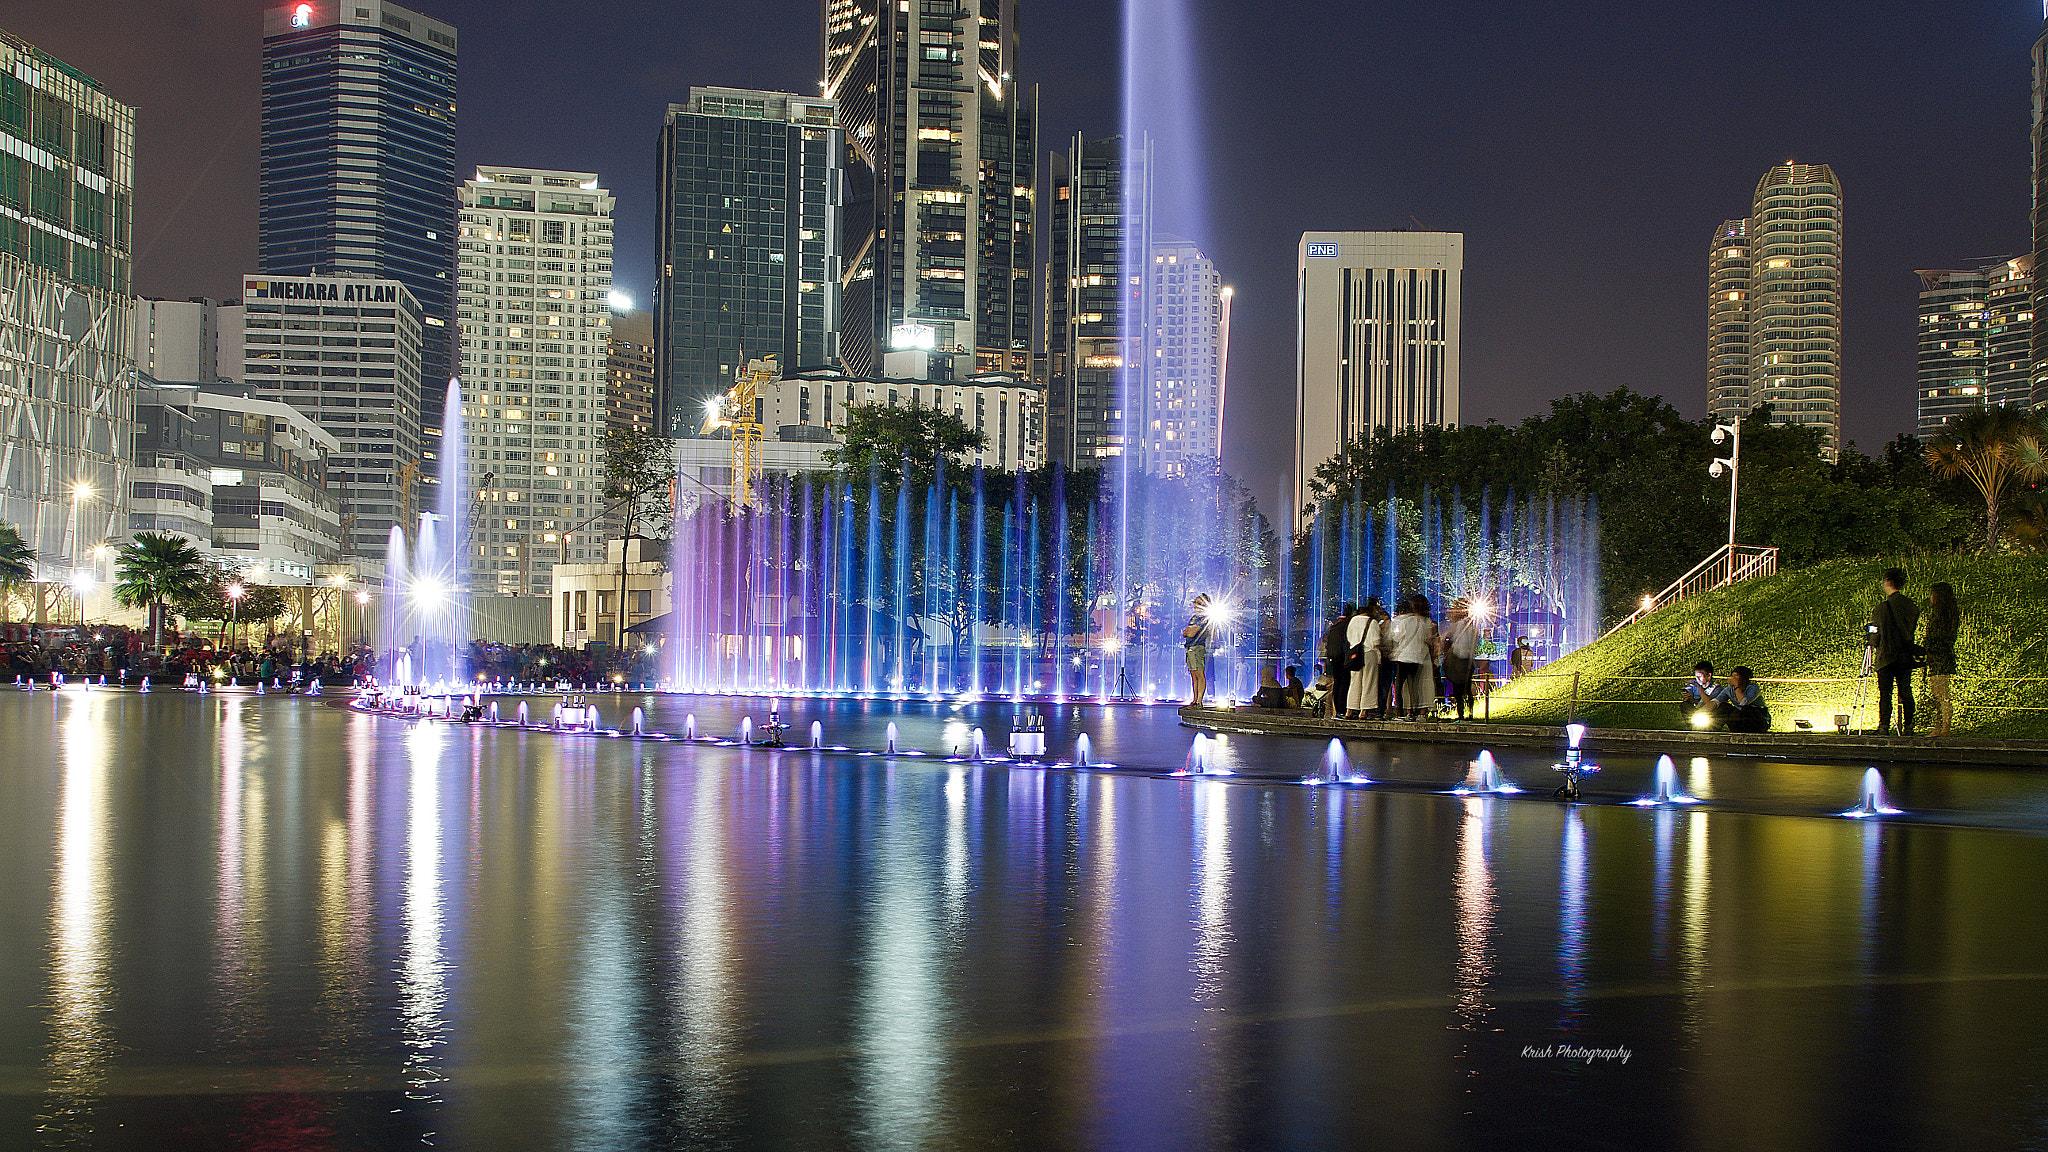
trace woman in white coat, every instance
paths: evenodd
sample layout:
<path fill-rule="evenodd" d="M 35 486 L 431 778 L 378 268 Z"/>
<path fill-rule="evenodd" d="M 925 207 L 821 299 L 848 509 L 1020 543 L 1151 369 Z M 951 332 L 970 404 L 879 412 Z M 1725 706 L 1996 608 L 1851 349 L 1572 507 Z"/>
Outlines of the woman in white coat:
<path fill-rule="evenodd" d="M 1399 697 L 1399 710 L 1405 711 L 1410 719 L 1418 719 L 1434 702 L 1434 669 L 1437 645 L 1437 630 L 1424 597 L 1417 595 L 1402 604 L 1402 613 L 1393 620 L 1393 673 L 1397 678 L 1394 685 Z"/>
<path fill-rule="evenodd" d="M 1368 599 L 1364 608 L 1349 621 L 1347 636 L 1347 657 L 1351 662 L 1351 675 L 1344 717 L 1353 720 L 1361 719 L 1376 705 L 1380 672 L 1380 649 L 1385 627 L 1385 614 L 1376 597 Z"/>

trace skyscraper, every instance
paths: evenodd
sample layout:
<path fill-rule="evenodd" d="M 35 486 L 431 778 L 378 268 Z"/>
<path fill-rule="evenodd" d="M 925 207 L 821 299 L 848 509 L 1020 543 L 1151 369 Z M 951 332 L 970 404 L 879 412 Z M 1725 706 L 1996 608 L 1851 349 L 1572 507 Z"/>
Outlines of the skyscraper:
<path fill-rule="evenodd" d="M 658 266 L 653 306 L 658 425 L 672 435 L 688 435 L 702 423 L 705 401 L 732 387 L 734 374 L 749 358 L 778 355 L 785 371 L 835 362 L 832 335 L 840 329 L 839 203 L 841 142 L 833 101 L 772 92 L 695 87 L 686 104 L 670 105 L 659 138 Z"/>
<path fill-rule="evenodd" d="M 1969 270 L 1920 270 L 1918 410 L 1917 433 L 1924 438 L 1937 434 L 1948 418 L 1985 405 L 2010 404 L 2024 407 L 2029 403 L 2032 323 L 2032 257 L 2023 255 Z"/>
<path fill-rule="evenodd" d="M 456 33 L 453 26 L 383 0 L 312 0 L 266 9 L 264 21 L 258 270 L 264 276 L 367 277 L 397 280 L 417 299 L 425 326 L 421 369 L 424 474 L 435 474 L 444 387 L 454 368 L 454 341 Z"/>
<path fill-rule="evenodd" d="M 1126 266 L 1127 242 L 1139 253 L 1149 251 L 1149 216 L 1145 209 L 1146 146 L 1129 157 L 1122 136 L 1092 142 L 1076 135 L 1065 155 L 1053 154 L 1051 166 L 1051 240 L 1047 274 L 1046 341 L 1048 356 L 1048 455 L 1070 468 L 1094 466 L 1125 451 L 1125 432 L 1119 398 L 1125 371 L 1142 372 L 1145 360 L 1135 350 L 1144 330 L 1143 323 L 1126 324 L 1127 303 L 1143 298 L 1140 292 L 1125 293 L 1119 286 L 1134 272 L 1144 276 L 1148 262 L 1141 258 Z M 1144 384 L 1134 381 L 1133 390 L 1142 393 Z"/>
<path fill-rule="evenodd" d="M 605 422 L 614 199 L 595 173 L 524 168 L 482 167 L 461 189 L 457 310 L 469 459 L 464 472 L 480 513 L 471 526 L 474 538 L 464 565 L 472 592 L 503 595 L 548 594 L 553 563 L 602 560 L 607 529 L 599 475 Z"/>
<path fill-rule="evenodd" d="M 65 569 L 89 562 L 90 548 L 107 537 L 125 535 L 136 400 L 132 377 L 130 260 L 135 144 L 134 109 L 112 98 L 90 77 L 0 30 L 0 523 L 13 524 L 38 556 L 38 579 L 62 579 Z"/>
<path fill-rule="evenodd" d="M 1462 234 L 1421 232 L 1305 232 L 1298 248 L 1297 424 L 1295 477 L 1297 514 L 1310 503 L 1309 486 L 1316 468 L 1350 443 L 1382 427 L 1398 432 L 1433 426 L 1455 426 L 1459 420 L 1462 271 Z"/>
<path fill-rule="evenodd" d="M 1735 419 L 1760 405 L 1770 404 L 1774 423 L 1811 427 L 1823 436 L 1823 453 L 1832 459 L 1841 446 L 1841 339 L 1842 196 L 1839 183 L 1829 166 L 1788 163 L 1770 169 L 1758 183 L 1749 218 L 1725 222 L 1716 231 L 1709 252 L 1709 408 L 1720 421 Z"/>
<path fill-rule="evenodd" d="M 651 315 L 644 310 L 614 315 L 607 342 L 606 429 L 638 433 L 653 432 L 659 427 L 655 417 L 655 358 Z"/>
<path fill-rule="evenodd" d="M 1220 459 L 1225 327 L 1225 289 L 1214 263 L 1192 242 L 1175 238 L 1156 238 L 1152 248 L 1150 324 L 1144 361 L 1149 367 L 1146 397 L 1137 427 L 1138 463 L 1146 473 L 1178 475 Z"/>
<path fill-rule="evenodd" d="M 1748 218 L 1725 221 L 1710 240 L 1709 265 L 1709 414 L 1717 423 L 1732 424 L 1746 415 L 1749 387 L 1749 300 L 1751 284 Z"/>
<path fill-rule="evenodd" d="M 2032 178 L 2032 268 L 2038 273 L 2033 280 L 2031 298 L 2030 402 L 2035 408 L 2048 407 L 2048 20 L 2044 20 L 2044 29 L 2032 47 L 2032 117 L 2031 140 Z"/>
<path fill-rule="evenodd" d="M 846 189 L 841 246 L 846 277 L 841 355 L 855 375 L 874 374 L 900 330 L 905 341 L 930 339 L 946 357 L 933 358 L 934 373 L 1030 372 L 1036 127 L 1035 97 L 1017 85 L 1017 0 L 983 0 L 974 6 L 933 0 L 823 0 L 823 95 L 838 101 L 846 148 Z"/>

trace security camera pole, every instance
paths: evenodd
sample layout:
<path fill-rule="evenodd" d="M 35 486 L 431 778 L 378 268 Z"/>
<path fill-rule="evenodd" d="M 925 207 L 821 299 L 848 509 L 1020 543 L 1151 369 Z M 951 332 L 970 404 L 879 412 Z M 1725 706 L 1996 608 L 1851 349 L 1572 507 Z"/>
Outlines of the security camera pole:
<path fill-rule="evenodd" d="M 1719 478 L 1725 467 L 1730 479 L 1728 537 L 1731 575 L 1733 571 L 1733 550 L 1736 544 L 1737 502 L 1739 478 L 1740 427 L 1739 422 L 1731 425 L 1716 425 L 1711 437 L 1713 443 L 1719 445 L 1732 440 L 1731 456 L 1724 458 L 1716 458 L 1710 466 L 1710 476 Z"/>

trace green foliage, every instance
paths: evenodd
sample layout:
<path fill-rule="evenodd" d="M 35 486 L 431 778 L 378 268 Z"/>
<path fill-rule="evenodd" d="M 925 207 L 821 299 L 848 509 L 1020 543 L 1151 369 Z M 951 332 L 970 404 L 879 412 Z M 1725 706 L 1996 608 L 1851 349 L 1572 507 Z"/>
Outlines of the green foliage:
<path fill-rule="evenodd" d="M 32 580 L 36 556 L 34 551 L 21 536 L 13 525 L 0 524 L 0 591 L 11 589 L 15 584 Z"/>
<path fill-rule="evenodd" d="M 1709 659 L 1720 673 L 1745 664 L 1764 682 L 1775 730 L 1788 731 L 1802 718 L 1820 732 L 1832 728 L 1832 715 L 1852 712 L 1864 648 L 1863 627 L 1880 596 L 1881 569 L 1895 564 L 1909 571 L 1908 595 L 1924 604 L 1928 585 L 1942 580 L 1953 585 L 1964 615 L 1958 646 L 1958 673 L 1952 685 L 1956 736 L 2048 738 L 2048 639 L 2038 624 L 2048 605 L 2048 568 L 2037 557 L 1899 554 L 1836 560 L 1723 589 L 1665 608 L 1540 670 L 1541 675 L 1498 690 L 1491 701 L 1491 718 L 1507 722 L 1555 724 L 1565 721 L 1573 674 L 1580 676 L 1578 717 L 1597 727 L 1681 728 L 1677 688 L 1696 662 Z M 1874 726 L 1875 682 L 1864 684 L 1857 727 Z M 1927 725 L 1922 679 L 1915 676 L 1923 732 Z M 1780 679 L 1827 681 L 1820 683 L 1768 683 Z"/>
<path fill-rule="evenodd" d="M 189 619 L 221 622 L 233 620 L 243 624 L 266 622 L 283 615 L 288 608 L 283 591 L 276 587 L 248 582 L 229 569 L 216 566 L 210 569 L 202 585 L 172 600 L 179 614 Z M 228 590 L 237 584 L 243 589 L 238 606 Z"/>
<path fill-rule="evenodd" d="M 987 446 L 986 434 L 973 430 L 963 419 L 935 407 L 872 404 L 847 407 L 841 443 L 826 452 L 827 461 L 847 476 L 863 477 L 873 468 L 895 474 L 907 460 L 915 483 L 920 487 L 931 483 L 942 460 L 954 466 L 964 454 Z"/>
<path fill-rule="evenodd" d="M 129 607 L 149 607 L 151 615 L 152 645 L 160 643 L 163 610 L 165 605 L 181 597 L 195 594 L 209 579 L 209 570 L 199 550 L 184 539 L 167 534 L 139 533 L 116 553 L 114 594 L 117 602 Z"/>
<path fill-rule="evenodd" d="M 2048 415 L 2009 405 L 1992 405 L 1952 416 L 1925 449 L 1927 464 L 1936 476 L 1968 480 L 1985 503 L 1985 550 L 1997 550 L 2004 506 L 2019 491 L 2048 478 L 2048 455 L 2042 444 L 2048 437 Z"/>
<path fill-rule="evenodd" d="M 1710 476 L 1706 465 L 1728 449 L 1712 444 L 1713 421 L 1689 421 L 1664 401 L 1621 388 L 1605 395 L 1585 393 L 1554 400 L 1550 412 L 1512 427 L 1495 424 L 1391 433 L 1383 429 L 1351 445 L 1317 470 L 1310 487 L 1321 504 L 1352 497 L 1383 503 L 1390 486 L 1411 499 L 1428 483 L 1440 499 L 1461 488 L 1472 512 L 1482 491 L 1490 488 L 1496 508 L 1509 488 L 1520 497 L 1583 494 L 1596 498 L 1600 509 L 1601 571 L 1605 619 L 1619 619 L 1647 594 L 1659 591 L 1726 541 L 1729 480 Z M 1962 488 L 1931 473 L 1916 441 L 1902 436 L 1875 459 L 1848 448 L 1833 465 L 1822 457 L 1819 432 L 1799 426 L 1773 426 L 1764 407 L 1742 421 L 1738 542 L 1780 547 L 1782 567 L 1837 557 L 1952 547 L 1970 533 L 1972 520 Z"/>
<path fill-rule="evenodd" d="M 666 535 L 672 512 L 672 501 L 666 497 L 677 476 L 671 439 L 657 431 L 610 428 L 603 438 L 600 472 L 603 498 L 618 505 L 624 522 L 622 535 L 633 536 L 641 525 L 653 529 L 653 535 Z M 656 494 L 664 496 L 661 500 L 649 499 Z"/>

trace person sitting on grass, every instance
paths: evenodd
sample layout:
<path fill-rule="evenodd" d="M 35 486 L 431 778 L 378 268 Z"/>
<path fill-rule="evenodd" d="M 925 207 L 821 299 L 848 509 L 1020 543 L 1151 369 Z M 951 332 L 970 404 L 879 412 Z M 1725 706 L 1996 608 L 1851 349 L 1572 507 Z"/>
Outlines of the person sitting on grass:
<path fill-rule="evenodd" d="M 1757 733 L 1768 732 L 1770 728 L 1770 717 L 1761 686 L 1755 682 L 1750 668 L 1739 666 L 1732 670 L 1727 685 L 1718 690 L 1715 713 L 1730 731 L 1740 733 Z"/>
<path fill-rule="evenodd" d="M 1713 665 L 1707 660 L 1696 664 L 1692 678 L 1683 686 L 1680 704 L 1682 716 L 1696 728 L 1716 727 L 1719 721 L 1716 706 L 1721 689 L 1716 683 Z"/>

